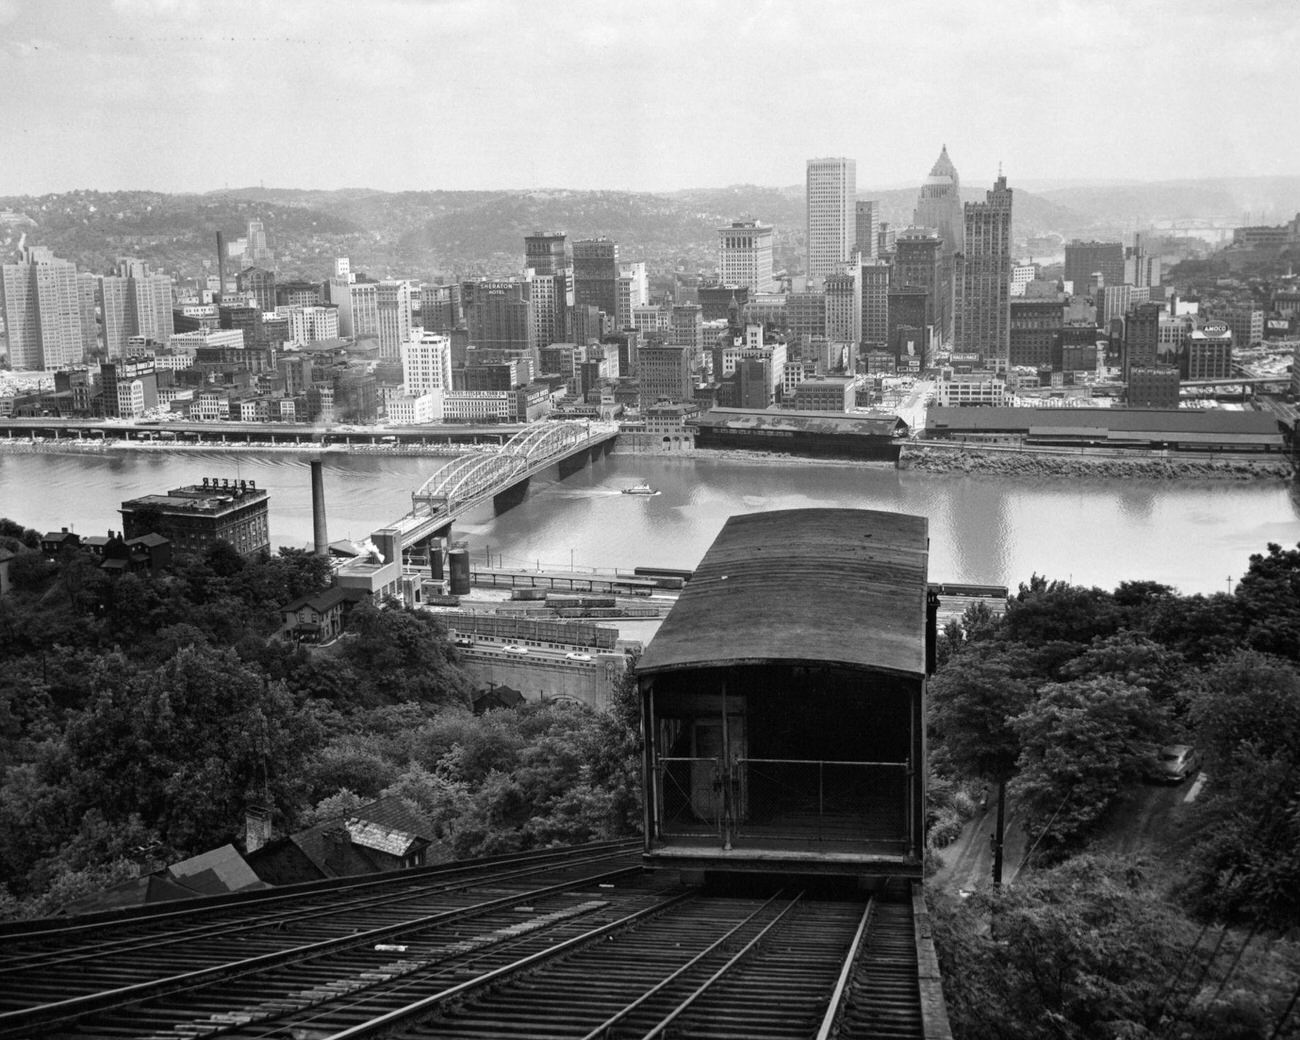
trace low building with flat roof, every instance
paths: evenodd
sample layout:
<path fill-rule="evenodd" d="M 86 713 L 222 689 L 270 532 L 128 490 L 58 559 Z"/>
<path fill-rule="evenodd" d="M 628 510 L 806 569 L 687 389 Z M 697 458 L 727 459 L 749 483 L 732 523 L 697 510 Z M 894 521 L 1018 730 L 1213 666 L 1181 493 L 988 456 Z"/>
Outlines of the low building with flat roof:
<path fill-rule="evenodd" d="M 928 410 L 925 437 L 931 439 L 982 441 L 1016 441 L 1030 445 L 1101 446 L 1114 448 L 1167 449 L 1184 451 L 1283 452 L 1286 445 L 1276 417 L 1269 412 L 1146 408 L 1027 408 L 1005 407 L 975 409 L 934 407 Z"/>
<path fill-rule="evenodd" d="M 120 509 L 125 537 L 128 541 L 150 534 L 158 534 L 168 539 L 177 552 L 201 553 L 218 541 L 228 542 L 242 557 L 253 557 L 270 551 L 268 516 L 268 491 L 255 487 L 256 482 L 204 477 L 202 483 L 173 489 L 164 494 L 147 495 L 123 502 Z"/>

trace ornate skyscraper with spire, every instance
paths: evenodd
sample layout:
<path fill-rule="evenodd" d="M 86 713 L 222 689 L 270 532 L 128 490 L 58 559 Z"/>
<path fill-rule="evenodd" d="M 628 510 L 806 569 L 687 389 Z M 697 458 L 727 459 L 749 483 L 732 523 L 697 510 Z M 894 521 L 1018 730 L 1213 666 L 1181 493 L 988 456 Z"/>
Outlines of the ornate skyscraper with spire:
<path fill-rule="evenodd" d="M 937 229 L 944 243 L 944 253 L 949 256 L 962 250 L 964 243 L 963 209 L 960 194 L 960 178 L 947 152 L 946 143 L 922 186 L 914 216 L 913 224 L 922 227 L 929 227 Z"/>
<path fill-rule="evenodd" d="M 941 343 L 952 343 L 955 284 L 955 257 L 964 247 L 964 218 L 960 193 L 960 178 L 944 146 L 921 188 L 913 220 L 916 227 L 933 228 L 938 232 L 941 241 L 939 278 L 933 307 L 936 320 L 936 336 Z"/>

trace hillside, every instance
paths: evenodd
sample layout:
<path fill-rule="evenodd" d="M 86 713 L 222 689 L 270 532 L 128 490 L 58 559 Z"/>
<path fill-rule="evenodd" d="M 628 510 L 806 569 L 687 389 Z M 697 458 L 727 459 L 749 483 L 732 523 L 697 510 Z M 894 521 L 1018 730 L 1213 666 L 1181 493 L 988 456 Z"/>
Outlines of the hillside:
<path fill-rule="evenodd" d="M 604 235 L 618 242 L 622 258 L 645 261 L 653 272 L 711 270 L 716 260 L 715 227 L 736 219 L 757 219 L 775 226 L 777 268 L 798 264 L 804 237 L 804 189 L 733 185 L 660 194 L 610 191 L 538 190 L 384 192 L 366 188 L 319 190 L 250 187 L 198 195 L 81 191 L 35 197 L 0 197 L 0 207 L 22 216 L 0 226 L 0 254 L 11 256 L 20 242 L 45 245 L 89 271 L 107 271 L 118 255 L 136 255 L 173 274 L 192 277 L 212 271 L 215 258 L 214 231 L 220 227 L 232 241 L 244 234 L 249 218 L 263 220 L 280 277 L 323 278 L 336 256 L 349 256 L 354 268 L 376 276 L 449 277 L 514 274 L 522 263 L 522 236 L 536 230 L 564 230 L 574 239 Z M 1038 251 L 1074 237 L 1116 238 L 1155 220 L 1290 214 L 1300 209 L 1300 178 L 1281 177 L 1064 186 L 1036 193 L 1016 188 L 1013 232 L 1021 252 Z M 918 192 L 911 188 L 876 191 L 867 188 L 858 197 L 880 200 L 882 219 L 897 227 L 910 224 Z M 964 201 L 982 201 L 986 185 L 965 188 Z"/>

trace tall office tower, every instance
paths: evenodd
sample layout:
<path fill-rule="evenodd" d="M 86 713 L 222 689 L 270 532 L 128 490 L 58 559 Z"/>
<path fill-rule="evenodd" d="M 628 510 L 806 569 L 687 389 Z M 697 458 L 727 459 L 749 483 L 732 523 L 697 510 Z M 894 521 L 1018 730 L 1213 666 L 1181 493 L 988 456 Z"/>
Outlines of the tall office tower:
<path fill-rule="evenodd" d="M 733 285 L 748 288 L 756 292 L 770 292 L 774 290 L 772 246 L 773 242 L 773 228 L 753 221 L 738 221 L 717 229 L 719 240 L 719 264 L 720 280 L 723 286 Z"/>
<path fill-rule="evenodd" d="M 877 258 L 878 253 L 878 218 L 880 205 L 878 201 L 859 201 L 855 202 L 855 242 L 857 251 L 863 261 Z"/>
<path fill-rule="evenodd" d="M 537 338 L 530 296 L 530 284 L 525 281 L 495 281 L 462 282 L 461 295 L 470 343 L 482 350 L 499 350 L 518 356 L 537 359 Z"/>
<path fill-rule="evenodd" d="M 274 311 L 276 304 L 276 284 L 274 272 L 267 269 L 251 266 L 239 272 L 236 276 L 236 286 L 238 293 L 251 295 L 264 313 Z"/>
<path fill-rule="evenodd" d="M 1166 313 L 1162 304 L 1149 302 L 1136 305 L 1125 317 L 1124 339 L 1122 357 L 1123 377 L 1126 382 L 1130 381 L 1132 370 L 1140 368 L 1145 369 L 1156 365 L 1163 360 L 1160 355 L 1160 329 L 1162 316 Z"/>
<path fill-rule="evenodd" d="M 645 305 L 649 301 L 648 274 L 644 261 L 628 264 L 620 264 L 617 288 L 615 330 L 624 330 L 632 327 L 634 309 Z"/>
<path fill-rule="evenodd" d="M 349 292 L 351 307 L 352 335 L 357 339 L 372 337 L 377 338 L 379 334 L 378 283 L 356 281 L 349 286 Z"/>
<path fill-rule="evenodd" d="M 461 288 L 459 283 L 445 284 L 436 284 L 424 283 L 421 289 L 421 302 L 419 323 L 426 331 L 448 333 L 463 322 L 463 310 L 461 304 Z"/>
<path fill-rule="evenodd" d="M 856 265 L 849 265 L 846 269 L 827 275 L 824 281 L 825 309 L 825 336 L 833 342 L 857 345 L 861 335 L 862 313 L 862 288 L 860 270 Z"/>
<path fill-rule="evenodd" d="M 97 277 L 90 273 L 77 273 L 77 283 L 83 344 L 86 354 L 96 351 L 99 339 L 97 317 Z"/>
<path fill-rule="evenodd" d="M 966 203 L 964 207 L 964 252 L 958 255 L 955 266 L 957 297 L 954 326 L 954 343 L 956 351 L 976 354 L 1000 370 L 1005 368 L 1009 360 L 1011 244 L 1013 191 L 1007 187 L 1005 176 L 1000 175 L 982 203 Z"/>
<path fill-rule="evenodd" d="M 259 220 L 249 220 L 247 227 L 245 259 L 253 264 L 273 260 L 272 254 L 269 249 L 263 223 Z"/>
<path fill-rule="evenodd" d="M 570 309 L 566 304 L 566 278 L 564 274 L 544 274 L 528 267 L 523 274 L 529 285 L 529 299 L 533 312 L 533 320 L 538 348 L 544 348 L 553 343 L 569 341 L 568 332 Z"/>
<path fill-rule="evenodd" d="M 572 277 L 574 258 L 573 248 L 568 243 L 564 232 L 539 232 L 525 237 L 525 268 L 531 269 L 540 275 L 558 275 L 563 274 Z"/>
<path fill-rule="evenodd" d="M 108 275 L 97 278 L 97 295 L 102 324 L 102 336 L 105 355 L 110 359 L 125 357 L 128 340 L 134 331 L 130 316 L 131 308 L 128 302 L 129 294 L 128 279 L 117 275 Z"/>
<path fill-rule="evenodd" d="M 938 232 L 930 228 L 911 227 L 900 231 L 896 237 L 890 282 L 893 289 L 900 290 L 905 287 L 918 287 L 927 293 L 924 324 L 938 328 L 946 326 L 950 316 L 950 303 L 942 293 L 943 242 Z"/>
<path fill-rule="evenodd" d="M 960 178 L 948 155 L 945 144 L 929 175 L 922 186 L 914 213 L 913 225 L 920 227 L 936 228 L 943 242 L 944 250 L 949 256 L 964 249 L 964 222 L 962 204 L 960 196 Z"/>
<path fill-rule="evenodd" d="M 640 406 L 644 408 L 663 400 L 678 402 L 690 401 L 693 397 L 692 368 L 689 348 L 681 346 L 648 346 L 642 346 L 638 353 L 639 393 Z"/>
<path fill-rule="evenodd" d="M 63 368 L 81 361 L 86 348 L 82 332 L 81 308 L 76 268 L 71 262 L 55 258 L 46 247 L 25 247 L 18 263 L 0 265 L 0 304 L 8 331 L 10 367 L 20 370 L 46 370 Z"/>
<path fill-rule="evenodd" d="M 537 336 L 539 346 L 570 340 L 571 311 L 574 305 L 574 270 L 573 249 L 563 232 L 539 232 L 525 237 L 525 272 L 531 271 L 534 282 L 532 300 L 537 316 Z"/>
<path fill-rule="evenodd" d="M 1083 242 L 1076 240 L 1064 246 L 1064 279 L 1073 283 L 1073 295 L 1085 295 L 1095 275 L 1101 274 L 1104 287 L 1124 283 L 1125 267 L 1123 243 Z"/>
<path fill-rule="evenodd" d="M 1158 286 L 1161 282 L 1161 267 L 1159 255 L 1152 257 L 1147 254 L 1143 234 L 1137 231 L 1134 235 L 1134 246 L 1125 250 L 1124 271 L 1124 282 L 1139 287 Z"/>
<path fill-rule="evenodd" d="M 401 355 L 401 345 L 409 339 L 413 325 L 412 294 L 411 283 L 404 280 L 386 279 L 379 282 L 376 289 L 376 303 L 380 359 L 397 361 Z"/>
<path fill-rule="evenodd" d="M 891 282 L 891 265 L 881 259 L 860 264 L 859 275 L 861 286 L 861 308 L 860 341 L 862 350 L 881 349 L 887 347 L 889 318 L 888 302 Z"/>
<path fill-rule="evenodd" d="M 942 242 L 940 254 L 940 283 L 937 293 L 937 311 L 943 316 L 936 322 L 936 338 L 943 343 L 953 343 L 953 317 L 955 310 L 955 255 L 964 249 L 964 217 L 960 193 L 960 178 L 944 147 L 921 188 L 913 220 L 914 226 L 935 228 Z"/>
<path fill-rule="evenodd" d="M 704 346 L 704 328 L 702 308 L 696 304 L 678 304 L 671 307 L 668 341 L 670 345 L 689 348 L 692 364 L 701 359 Z"/>
<path fill-rule="evenodd" d="M 807 233 L 807 274 L 809 279 L 818 279 L 837 272 L 841 264 L 848 260 L 856 242 L 855 212 L 856 178 L 856 160 L 840 157 L 807 159 L 806 180 Z"/>
<path fill-rule="evenodd" d="M 399 353 L 403 368 L 403 381 L 409 394 L 416 396 L 450 390 L 452 386 L 451 348 L 449 337 L 416 330 L 401 344 Z"/>
<path fill-rule="evenodd" d="M 824 293 L 805 293 L 789 293 L 786 299 L 787 321 L 793 346 L 801 347 L 813 338 L 826 336 L 826 301 Z"/>
<path fill-rule="evenodd" d="M 617 282 L 619 271 L 617 242 L 602 238 L 575 241 L 573 248 L 574 298 L 575 306 L 594 306 L 611 318 L 615 316 L 617 308 Z"/>

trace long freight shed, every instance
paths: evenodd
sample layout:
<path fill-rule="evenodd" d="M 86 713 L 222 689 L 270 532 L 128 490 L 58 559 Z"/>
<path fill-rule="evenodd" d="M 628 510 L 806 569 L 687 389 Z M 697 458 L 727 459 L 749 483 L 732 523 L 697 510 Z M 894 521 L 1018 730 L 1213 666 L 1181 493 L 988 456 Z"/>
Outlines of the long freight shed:
<path fill-rule="evenodd" d="M 908 425 L 895 415 L 849 415 L 824 412 L 730 408 L 717 407 L 689 422 L 695 431 L 697 448 L 760 450 L 810 456 L 853 458 L 896 462 L 908 431 Z"/>
<path fill-rule="evenodd" d="M 1171 450 L 1186 452 L 1281 453 L 1285 451 L 1284 435 L 1275 415 L 1265 411 L 1244 411 L 1176 409 L 1082 408 L 1043 409 L 1010 407 L 930 407 L 927 416 L 924 439 L 1035 446 L 1096 447 L 1116 449 Z"/>

